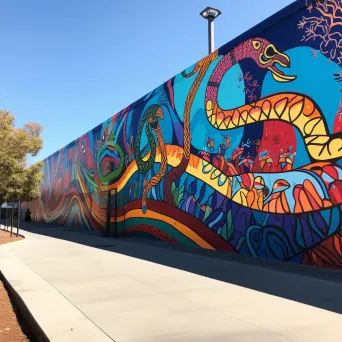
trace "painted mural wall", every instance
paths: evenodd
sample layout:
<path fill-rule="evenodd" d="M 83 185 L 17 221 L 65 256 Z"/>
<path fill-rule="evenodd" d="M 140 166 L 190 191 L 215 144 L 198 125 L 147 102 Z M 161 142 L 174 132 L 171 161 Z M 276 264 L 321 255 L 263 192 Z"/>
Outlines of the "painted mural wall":
<path fill-rule="evenodd" d="M 325 2 L 299 1 L 231 43 L 224 46 L 173 78 L 45 160 L 45 178 L 41 186 L 42 198 L 29 204 L 34 220 L 100 231 L 106 231 L 108 190 L 111 194 L 111 230 L 117 229 L 118 234 L 140 234 L 177 244 L 183 244 L 329 268 L 342 269 L 342 238 L 341 234 L 342 206 L 342 4 L 341 0 L 329 0 Z"/>

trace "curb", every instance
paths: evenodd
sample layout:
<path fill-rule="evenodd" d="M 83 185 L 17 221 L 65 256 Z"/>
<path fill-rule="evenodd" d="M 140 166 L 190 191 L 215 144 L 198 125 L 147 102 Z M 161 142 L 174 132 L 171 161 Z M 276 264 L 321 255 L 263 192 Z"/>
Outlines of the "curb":
<path fill-rule="evenodd" d="M 9 295 L 10 299 L 14 301 L 19 313 L 21 319 L 24 324 L 24 329 L 30 340 L 34 338 L 34 341 L 39 342 L 50 342 L 50 341 L 29 310 L 24 302 L 8 281 L 0 270 L 0 280 L 3 280 L 4 286 L 7 291 Z"/>

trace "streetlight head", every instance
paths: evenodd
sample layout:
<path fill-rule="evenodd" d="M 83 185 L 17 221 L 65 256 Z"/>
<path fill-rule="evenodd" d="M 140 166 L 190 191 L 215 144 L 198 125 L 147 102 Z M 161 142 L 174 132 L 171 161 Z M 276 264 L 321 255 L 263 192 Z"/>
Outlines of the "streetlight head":
<path fill-rule="evenodd" d="M 203 18 L 208 19 L 214 19 L 218 17 L 221 13 L 221 11 L 217 9 L 209 7 L 205 8 L 200 14 Z"/>

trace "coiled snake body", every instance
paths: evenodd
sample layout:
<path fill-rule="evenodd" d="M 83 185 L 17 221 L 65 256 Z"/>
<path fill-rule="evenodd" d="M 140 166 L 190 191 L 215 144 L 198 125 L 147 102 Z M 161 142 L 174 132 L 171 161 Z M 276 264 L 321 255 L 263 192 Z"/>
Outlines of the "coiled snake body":
<path fill-rule="evenodd" d="M 306 95 L 293 93 L 289 92 L 270 95 L 254 103 L 227 110 L 221 109 L 218 103 L 218 89 L 221 81 L 226 72 L 235 64 L 246 58 L 251 58 L 262 68 L 266 68 L 270 70 L 275 80 L 279 82 L 289 82 L 297 78 L 292 76 L 287 76 L 282 72 L 276 68 L 275 64 L 278 63 L 284 67 L 290 67 L 290 60 L 288 56 L 278 52 L 274 46 L 265 40 L 259 39 L 251 39 L 241 44 L 229 53 L 224 56 L 212 73 L 207 86 L 205 98 L 205 106 L 207 117 L 212 126 L 220 130 L 228 130 L 258 122 L 273 120 L 284 121 L 290 123 L 298 129 L 302 136 L 308 152 L 312 161 L 321 161 L 336 160 L 342 157 L 342 133 L 330 134 L 322 112 L 314 101 Z"/>
<path fill-rule="evenodd" d="M 176 181 L 186 170 L 189 163 L 190 155 L 191 143 L 190 120 L 190 115 L 195 96 L 202 81 L 209 67 L 211 62 L 217 57 L 217 50 L 215 52 L 201 60 L 195 67 L 193 71 L 188 74 L 182 73 L 183 77 L 189 77 L 198 72 L 195 80 L 190 89 L 185 103 L 184 110 L 184 124 L 183 128 L 184 140 L 183 153 L 182 158 L 179 164 L 174 168 L 169 171 L 165 177 L 164 182 L 164 198 L 165 202 L 172 206 L 175 206 L 172 195 L 172 183 Z"/>
<path fill-rule="evenodd" d="M 144 186 L 142 198 L 142 209 L 145 213 L 147 209 L 146 201 L 147 195 L 150 189 L 159 183 L 165 174 L 167 166 L 167 159 L 165 146 L 158 119 L 164 119 L 163 109 L 158 105 L 153 104 L 146 109 L 140 122 L 138 128 L 137 136 L 135 142 L 134 147 L 136 162 L 140 173 L 145 174 L 150 171 L 154 164 L 156 155 L 156 144 L 154 136 L 151 130 L 156 132 L 158 147 L 161 154 L 161 164 L 157 174 L 148 181 L 144 180 Z M 150 154 L 147 160 L 142 160 L 140 149 L 141 138 L 144 125 L 145 129 L 149 145 L 150 145 Z"/>
<path fill-rule="evenodd" d="M 275 120 L 288 122 L 299 129 L 312 161 L 325 161 L 339 159 L 342 155 L 342 133 L 330 135 L 322 113 L 314 101 L 307 96 L 290 92 L 270 95 L 254 103 L 227 110 L 221 109 L 218 104 L 218 89 L 225 73 L 234 65 L 244 59 L 252 59 L 260 68 L 270 70 L 276 82 L 292 82 L 296 77 L 286 75 L 276 67 L 276 63 L 286 68 L 290 66 L 290 58 L 285 54 L 278 52 L 274 45 L 262 38 L 256 38 L 245 41 L 226 54 L 215 67 L 207 84 L 205 96 L 205 107 L 207 119 L 211 125 L 219 130 L 228 130 L 262 121 Z M 186 100 L 184 110 L 184 142 L 182 159 L 180 163 L 165 175 L 167 167 L 167 157 L 164 143 L 158 120 L 163 117 L 162 109 L 157 105 L 150 106 L 144 113 L 139 125 L 135 146 L 135 157 L 139 171 L 144 174 L 152 168 L 156 155 L 156 143 L 151 128 L 156 131 L 158 147 L 161 154 L 161 164 L 157 174 L 148 181 L 145 181 L 142 201 L 143 211 L 146 212 L 146 198 L 149 190 L 160 182 L 164 175 L 164 200 L 173 207 L 172 185 L 186 170 L 189 164 L 191 143 L 190 122 L 190 113 L 195 96 L 202 81 L 212 61 L 218 56 L 217 50 L 196 64 L 192 72 L 188 74 L 183 73 L 183 77 L 189 77 L 198 72 L 195 80 L 191 87 Z M 141 159 L 140 146 L 141 135 L 146 122 L 146 133 L 150 148 L 150 154 L 147 160 Z"/>

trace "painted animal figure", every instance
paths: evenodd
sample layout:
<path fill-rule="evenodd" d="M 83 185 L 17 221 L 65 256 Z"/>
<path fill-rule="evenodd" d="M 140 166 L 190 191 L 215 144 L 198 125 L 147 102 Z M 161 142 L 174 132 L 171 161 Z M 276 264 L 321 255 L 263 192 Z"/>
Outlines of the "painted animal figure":
<path fill-rule="evenodd" d="M 240 156 L 240 160 L 238 164 L 239 168 L 240 167 L 241 172 L 244 173 L 246 169 L 246 172 L 250 172 L 252 170 L 254 163 L 254 162 L 251 158 L 249 152 L 246 157 L 244 157 Z"/>
<path fill-rule="evenodd" d="M 207 147 L 209 150 L 209 151 L 213 152 L 214 150 L 215 145 L 214 144 L 214 140 L 212 138 L 208 137 L 206 141 L 207 143 Z"/>
<path fill-rule="evenodd" d="M 273 164 L 273 161 L 270 155 L 269 151 L 265 150 L 261 152 L 259 157 L 261 169 L 266 172 L 270 172 Z"/>
<path fill-rule="evenodd" d="M 189 164 L 190 157 L 191 143 L 190 120 L 190 116 L 192 107 L 196 94 L 203 79 L 211 63 L 218 55 L 217 51 L 216 51 L 201 60 L 189 74 L 182 73 L 183 77 L 187 78 L 197 73 L 195 80 L 192 85 L 190 89 L 185 102 L 184 111 L 183 136 L 184 145 L 183 148 L 183 152 L 181 162 L 177 166 L 172 169 L 165 175 L 164 184 L 164 199 L 170 206 L 175 206 L 174 200 L 172 194 L 172 184 L 178 180 L 183 174 L 186 170 Z"/>
<path fill-rule="evenodd" d="M 152 105 L 146 109 L 139 124 L 136 141 L 134 146 L 137 165 L 140 173 L 145 174 L 151 170 L 154 164 L 156 155 L 156 149 L 157 145 L 153 135 L 152 130 L 156 132 L 158 146 L 162 159 L 158 173 L 149 180 L 145 180 L 142 199 L 142 209 L 144 213 L 146 213 L 147 207 L 146 200 L 149 190 L 160 182 L 166 171 L 167 163 L 167 159 L 164 142 L 158 120 L 164 118 L 164 114 L 162 108 L 158 105 Z M 143 128 L 145 125 L 145 129 L 149 145 L 150 145 L 150 154 L 147 160 L 143 160 L 140 151 L 140 145 Z"/>
<path fill-rule="evenodd" d="M 124 153 L 121 147 L 116 140 L 114 122 L 104 124 L 97 140 L 97 146 L 95 150 L 95 158 L 96 168 L 98 171 L 95 175 L 96 182 L 100 185 L 104 185 L 109 183 L 117 178 L 120 174 L 123 168 L 125 160 Z M 88 148 L 86 153 L 91 154 Z"/>
<path fill-rule="evenodd" d="M 264 39 L 258 38 L 254 39 L 250 39 L 239 45 L 225 55 L 215 68 L 208 82 L 205 98 L 205 105 L 207 118 L 212 126 L 220 130 L 227 130 L 259 122 L 274 120 L 287 122 L 295 126 L 301 134 L 311 159 L 316 161 L 333 160 L 340 158 L 342 149 L 342 134 L 330 134 L 322 113 L 320 109 L 313 100 L 304 95 L 293 93 L 282 93 L 271 95 L 261 99 L 254 103 L 236 108 L 223 110 L 218 103 L 218 89 L 224 75 L 232 66 L 247 58 L 253 59 L 257 65 L 261 68 L 270 70 L 274 79 L 279 82 L 290 82 L 296 79 L 296 76 L 287 76 L 277 68 L 277 64 L 286 67 L 290 67 L 290 60 L 287 55 L 279 52 L 274 45 Z"/>
<path fill-rule="evenodd" d="M 219 147 L 219 155 L 224 156 L 225 156 L 225 153 L 228 148 L 229 148 L 231 140 L 229 136 L 227 135 L 221 135 L 223 136 L 224 144 L 220 144 Z"/>
<path fill-rule="evenodd" d="M 253 37 L 237 44 L 224 46 L 146 95 L 47 160 L 44 169 L 45 177 L 41 188 L 42 198 L 31 210 L 34 219 L 97 230 L 114 232 L 120 235 L 140 234 L 173 243 L 177 243 L 317 266 L 342 269 L 342 104 L 340 94 L 341 48 L 334 37 L 340 35 L 340 0 L 328 0 L 329 5 L 322 7 L 321 1 L 310 1 L 310 7 L 304 8 L 304 1 L 298 1 L 290 7 L 302 7 L 298 11 L 275 22 L 273 27 L 253 30 Z M 313 80 L 322 80 L 322 91 L 318 92 Z M 111 199 L 111 208 L 106 208 L 106 198 Z M 291 34 L 285 37 L 278 34 L 288 30 Z M 259 38 L 259 34 L 266 35 L 269 39 Z M 320 31 L 322 27 L 327 28 L 322 36 Z M 329 35 L 329 27 L 334 29 Z"/>
<path fill-rule="evenodd" d="M 285 94 L 292 97 L 292 101 L 298 97 L 300 102 L 295 104 L 290 101 L 291 105 L 287 106 L 287 101 L 278 101 L 271 106 L 274 94 L 263 99 L 264 106 L 258 108 L 253 105 L 247 105 L 231 110 L 220 110 L 218 114 L 214 115 L 219 107 L 216 103 L 211 110 L 207 105 L 217 98 L 218 86 L 211 81 L 216 77 L 219 82 L 225 73 L 232 65 L 232 61 L 237 61 L 237 55 L 241 59 L 250 57 L 259 65 L 272 71 L 274 78 L 278 81 L 292 81 L 295 76 L 286 76 L 276 68 L 275 64 L 289 65 L 289 59 L 287 55 L 278 52 L 273 45 L 263 39 L 252 39 L 236 47 L 234 51 L 224 57 L 216 66 L 210 77 L 206 90 L 207 117 L 215 128 L 222 129 L 222 124 L 227 129 L 250 124 L 267 119 L 266 113 L 272 119 L 275 114 L 279 120 L 286 112 L 293 122 L 300 128 L 304 121 L 305 128 L 301 128 L 308 134 L 309 124 L 306 120 L 309 116 L 306 111 L 315 110 L 310 107 L 313 102 L 302 95 Z M 171 206 L 175 206 L 175 197 L 173 189 L 177 186 L 176 182 L 184 172 L 194 175 L 200 179 L 205 176 L 205 182 L 227 197 L 234 201 L 239 197 L 234 196 L 231 187 L 237 172 L 231 172 L 222 165 L 214 160 L 212 164 L 204 159 L 198 162 L 194 156 L 191 163 L 190 147 L 189 143 L 191 139 L 189 121 L 189 110 L 201 80 L 211 61 L 216 58 L 214 53 L 196 64 L 192 72 L 184 76 L 189 76 L 199 72 L 190 89 L 185 105 L 184 122 L 189 122 L 184 125 L 184 146 L 181 153 L 179 148 L 174 149 L 180 157 L 180 161 L 164 158 L 170 154 L 167 144 L 165 147 L 166 152 L 159 152 L 162 170 L 166 169 L 166 164 L 171 164 L 172 168 L 167 174 L 159 173 L 158 184 L 164 174 L 164 201 Z M 232 159 L 235 163 L 234 167 L 239 173 L 250 172 L 255 162 L 250 155 L 252 141 L 241 142 L 241 147 L 237 147 L 233 152 Z M 156 144 L 151 133 L 150 139 L 151 153 L 143 160 L 140 156 L 140 150 L 136 149 L 135 153 L 139 156 L 136 162 L 141 173 L 148 172 L 154 163 L 156 156 Z M 322 209 L 333 205 L 322 187 L 320 195 L 323 200 L 318 204 Z M 288 198 L 291 203 L 289 210 L 293 210 L 295 200 L 293 191 L 288 191 L 281 197 Z M 271 210 L 275 213 L 280 202 L 275 201 L 275 206 L 264 206 L 262 210 Z M 313 210 L 314 206 L 309 204 L 300 209 L 304 211 Z M 304 187 L 298 193 L 308 192 L 304 184 L 310 184 L 302 181 L 299 185 Z M 142 165 L 150 164 L 146 171 L 140 166 L 142 160 Z M 221 122 L 216 120 L 226 114 L 226 119 Z M 139 137 L 144 120 L 140 124 L 137 137 Z M 314 178 L 310 183 L 320 187 Z M 145 183 L 143 200 L 145 197 L 147 188 Z M 312 123 L 320 124 L 321 120 L 316 120 Z M 182 200 L 179 193 L 177 203 Z M 277 96 L 283 98 L 284 94 L 277 94 Z M 241 108 L 248 108 L 242 112 Z M 146 209 L 143 204 L 143 212 Z M 229 64 L 220 65 L 224 62 Z M 305 108 L 304 104 L 309 104 Z M 189 160 L 185 157 L 189 155 Z"/>
<path fill-rule="evenodd" d="M 296 153 L 291 153 L 292 147 L 291 145 L 287 150 L 285 153 L 281 148 L 278 162 L 278 166 L 280 165 L 282 171 L 288 171 L 292 169 L 293 164 Z"/>
<path fill-rule="evenodd" d="M 239 147 L 239 146 L 235 148 L 232 154 L 232 161 L 235 167 L 238 168 L 238 164 L 241 158 L 240 157 L 244 152 L 244 147 Z"/>

